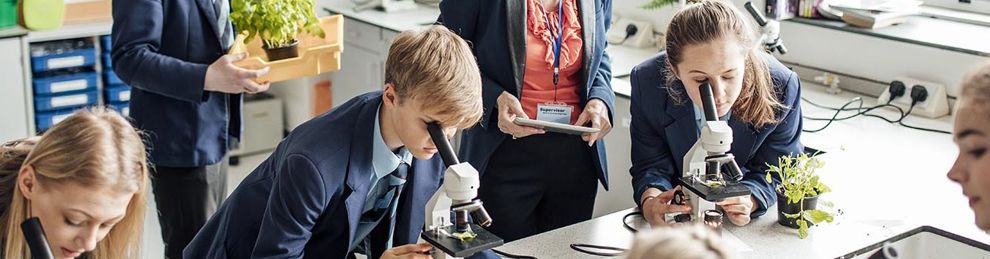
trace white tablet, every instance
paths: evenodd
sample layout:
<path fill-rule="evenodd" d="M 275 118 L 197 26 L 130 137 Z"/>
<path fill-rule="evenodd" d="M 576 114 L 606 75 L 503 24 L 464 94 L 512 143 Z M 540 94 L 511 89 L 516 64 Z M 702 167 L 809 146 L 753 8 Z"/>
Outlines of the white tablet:
<path fill-rule="evenodd" d="M 550 132 L 565 133 L 563 134 L 581 135 L 599 132 L 599 129 L 595 128 L 571 125 L 553 122 L 542 121 L 517 117 L 512 122 L 519 125 L 534 127 L 543 129 Z"/>

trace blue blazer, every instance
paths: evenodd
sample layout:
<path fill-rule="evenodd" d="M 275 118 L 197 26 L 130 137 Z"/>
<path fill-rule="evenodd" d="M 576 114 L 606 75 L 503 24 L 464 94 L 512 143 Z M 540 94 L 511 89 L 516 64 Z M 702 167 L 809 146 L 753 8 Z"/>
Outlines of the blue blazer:
<path fill-rule="evenodd" d="M 371 185 L 370 176 L 375 173 L 372 164 L 372 145 L 376 113 L 381 103 L 381 92 L 373 92 L 355 98 L 335 109 L 301 125 L 282 141 L 272 155 L 243 180 L 185 249 L 184 258 L 346 258 Z M 423 229 L 426 203 L 438 189 L 444 168 L 438 155 L 430 160 L 414 160 L 394 218 L 382 220 L 369 235 L 372 258 L 378 258 L 384 252 L 389 228 L 394 226 L 393 244 L 397 246 L 416 242 Z M 476 255 L 481 258 L 493 255 L 487 252 Z"/>
<path fill-rule="evenodd" d="M 490 157 L 507 136 L 497 128 L 496 99 L 503 92 L 509 92 L 518 98 L 523 84 L 523 80 L 526 50 L 526 1 L 514 0 L 460 0 L 458 1 L 443 1 L 440 5 L 441 14 L 438 21 L 458 34 L 471 44 L 482 74 L 484 114 L 479 125 L 464 131 L 460 147 L 460 157 L 479 168 L 479 172 L 483 174 Z M 582 107 L 589 99 L 601 99 L 608 107 L 610 121 L 614 122 L 613 116 L 614 106 L 614 93 L 611 87 L 611 68 L 606 48 L 606 34 L 611 21 L 611 9 L 612 5 L 610 0 L 580 0 L 579 5 L 584 43 L 584 52 L 582 72 L 584 87 L 579 93 L 582 98 Z M 608 179 L 605 146 L 603 141 L 599 140 L 595 145 L 595 152 L 598 177 L 603 186 L 608 190 Z"/>
<path fill-rule="evenodd" d="M 643 192 L 650 187 L 666 190 L 672 189 L 672 178 L 680 177 L 683 171 L 683 157 L 697 140 L 697 126 L 691 101 L 687 99 L 683 84 L 678 80 L 671 86 L 667 86 L 663 76 L 666 69 L 666 52 L 661 52 L 635 67 L 631 75 L 631 110 L 632 166 L 631 170 L 634 200 L 638 203 Z M 752 125 L 739 121 L 737 116 L 731 116 L 727 124 L 733 129 L 733 142 L 730 150 L 744 173 L 744 178 L 741 183 L 750 188 L 760 208 L 750 216 L 756 217 L 765 213 L 767 208 L 776 204 L 776 194 L 765 178 L 766 163 L 777 164 L 779 156 L 797 154 L 804 150 L 800 140 L 802 125 L 800 102 L 800 80 L 797 75 L 768 54 L 763 56 L 770 69 L 778 100 L 788 108 L 780 110 L 776 116 L 779 122 L 757 129 Z M 678 91 L 685 99 L 681 105 L 670 99 L 668 91 Z"/>
<path fill-rule="evenodd" d="M 136 127 L 148 133 L 151 162 L 158 166 L 179 167 L 195 167 L 218 163 L 226 153 L 230 137 L 240 137 L 242 95 L 203 91 L 207 67 L 225 53 L 218 36 L 217 23 L 211 0 L 128 0 L 113 2 L 112 57 L 115 72 L 123 82 L 132 86 L 130 112 Z"/>

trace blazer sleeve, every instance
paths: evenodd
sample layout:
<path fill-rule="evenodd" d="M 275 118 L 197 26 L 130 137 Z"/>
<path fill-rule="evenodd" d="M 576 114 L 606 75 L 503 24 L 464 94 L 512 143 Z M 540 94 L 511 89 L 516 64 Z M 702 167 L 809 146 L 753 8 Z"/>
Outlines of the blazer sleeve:
<path fill-rule="evenodd" d="M 803 150 L 803 146 L 800 142 L 801 131 L 803 122 L 800 101 L 800 80 L 795 72 L 789 72 L 789 76 L 784 85 L 784 97 L 781 101 L 787 106 L 783 113 L 782 119 L 762 143 L 749 163 L 744 166 L 744 179 L 740 182 L 750 188 L 758 204 L 759 208 L 751 214 L 751 217 L 758 217 L 766 213 L 768 207 L 776 204 L 776 195 L 772 184 L 765 182 L 767 164 L 777 164 L 780 156 L 787 155 L 791 156 L 800 154 Z M 781 180 L 774 175 L 775 182 Z"/>
<path fill-rule="evenodd" d="M 630 129 L 632 166 L 629 172 L 632 176 L 633 198 L 637 205 L 641 207 L 640 198 L 643 192 L 652 186 L 661 190 L 668 190 L 672 188 L 672 181 L 675 169 L 674 158 L 668 147 L 668 141 L 665 137 L 663 129 L 658 125 L 664 110 L 665 101 L 656 100 L 667 96 L 659 91 L 658 80 L 649 80 L 655 76 L 656 70 L 636 68 L 631 72 L 631 122 Z"/>
<path fill-rule="evenodd" d="M 313 162 L 308 157 L 298 154 L 290 154 L 277 169 L 277 174 L 260 226 L 259 233 L 251 258 L 302 258 L 304 254 L 304 248 L 312 234 L 311 230 L 326 207 L 331 206 L 335 202 L 342 202 L 330 199 L 329 190 L 335 190 L 339 188 L 342 181 L 326 182 Z"/>
<path fill-rule="evenodd" d="M 595 72 L 595 76 L 590 84 L 589 95 L 589 100 L 594 99 L 601 99 L 607 105 L 610 122 L 614 125 L 615 121 L 614 116 L 614 106 L 615 95 L 611 85 L 612 75 L 610 57 L 606 49 L 608 42 L 603 40 L 604 43 L 600 63 Z M 602 0 L 600 9 L 595 12 L 603 18 L 595 20 L 603 24 L 604 31 L 599 32 L 600 37 L 604 37 L 609 29 L 611 24 L 611 16 L 612 2 L 609 0 Z"/>
<path fill-rule="evenodd" d="M 122 81 L 133 87 L 150 92 L 176 99 L 192 102 L 200 102 L 203 96 L 205 75 L 208 65 L 188 62 L 158 52 L 164 39 L 162 39 L 164 25 L 166 22 L 163 13 L 163 0 L 127 0 L 113 2 L 112 14 L 114 22 L 112 26 L 112 34 L 114 45 L 112 49 L 112 60 L 114 64 L 114 71 Z"/>

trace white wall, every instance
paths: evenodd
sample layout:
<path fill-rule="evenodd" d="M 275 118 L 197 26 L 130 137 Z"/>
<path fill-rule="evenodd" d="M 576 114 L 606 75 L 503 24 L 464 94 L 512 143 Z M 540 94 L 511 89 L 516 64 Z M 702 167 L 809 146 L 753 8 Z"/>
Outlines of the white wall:
<path fill-rule="evenodd" d="M 959 92 L 959 84 L 963 76 L 970 68 L 986 59 L 979 56 L 868 36 L 831 29 L 785 21 L 781 26 L 781 34 L 789 51 L 786 55 L 777 55 L 780 60 L 801 65 L 823 69 L 884 82 L 888 82 L 897 77 L 906 76 L 947 85 L 949 96 L 957 96 Z M 613 1 L 613 12 L 618 16 L 653 21 L 655 31 L 663 33 L 676 8 L 671 7 L 650 11 L 638 7 L 649 1 L 644 0 Z M 745 0 L 732 0 L 741 11 Z M 753 1 L 758 6 L 763 6 L 766 1 Z"/>

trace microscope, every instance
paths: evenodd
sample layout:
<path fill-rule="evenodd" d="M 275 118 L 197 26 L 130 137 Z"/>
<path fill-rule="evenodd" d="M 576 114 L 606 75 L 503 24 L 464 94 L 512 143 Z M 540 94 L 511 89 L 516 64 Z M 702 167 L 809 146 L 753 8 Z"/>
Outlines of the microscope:
<path fill-rule="evenodd" d="M 688 216 L 682 214 L 674 216 L 675 222 L 692 221 L 704 218 L 704 213 L 715 209 L 716 203 L 726 198 L 748 195 L 752 192 L 745 186 L 738 183 L 743 177 L 741 170 L 735 161 L 734 156 L 729 152 L 733 138 L 733 131 L 725 121 L 719 121 L 710 82 L 705 81 L 699 88 L 705 118 L 705 122 L 698 140 L 684 157 L 684 171 L 681 178 L 676 179 L 685 191 L 687 198 L 680 198 L 675 194 L 674 203 L 691 206 L 692 210 Z"/>
<path fill-rule="evenodd" d="M 444 173 L 444 179 L 440 187 L 427 203 L 424 230 L 421 237 L 432 245 L 431 256 L 436 259 L 449 257 L 460 258 L 469 256 L 481 251 L 493 248 L 503 244 L 503 240 L 481 227 L 488 226 L 493 222 L 480 200 L 476 198 L 480 183 L 480 177 L 478 171 L 466 162 L 459 162 L 441 127 L 436 123 L 430 123 L 427 128 L 447 168 Z M 477 224 L 471 222 L 472 217 Z"/>
<path fill-rule="evenodd" d="M 51 259 L 55 258 L 48 242 L 39 218 L 33 217 L 26 220 L 21 223 L 21 229 L 31 253 L 32 259 Z"/>
<path fill-rule="evenodd" d="M 752 15 L 761 28 L 761 35 L 762 41 L 765 47 L 765 50 L 771 53 L 778 50 L 782 55 L 787 53 L 787 50 L 783 43 L 782 39 L 780 37 L 780 23 L 775 20 L 769 20 L 758 11 L 751 2 L 746 2 L 744 6 L 748 12 Z"/>

